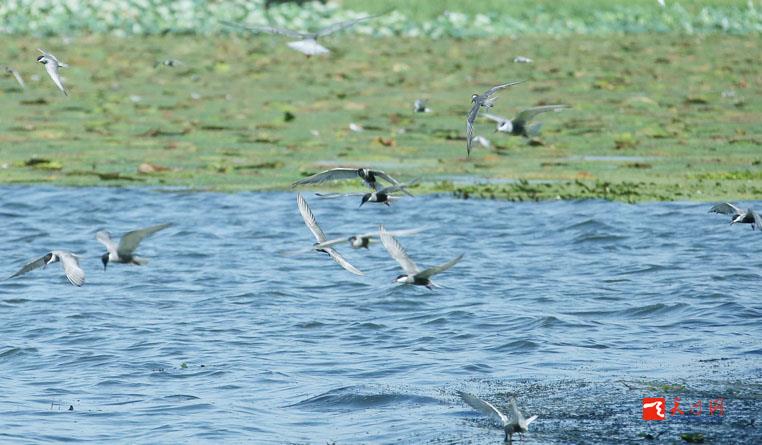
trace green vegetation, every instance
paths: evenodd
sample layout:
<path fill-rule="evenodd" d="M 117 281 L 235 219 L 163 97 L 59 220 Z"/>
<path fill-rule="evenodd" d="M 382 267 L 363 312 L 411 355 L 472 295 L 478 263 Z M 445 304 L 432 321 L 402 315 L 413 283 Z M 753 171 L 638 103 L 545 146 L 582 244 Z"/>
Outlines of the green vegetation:
<path fill-rule="evenodd" d="M 160 37 L 79 37 L 67 46 L 57 39 L 5 37 L 0 61 L 18 68 L 28 84 L 23 92 L 10 74 L 0 77 L 0 183 L 42 183 L 81 186 L 110 185 L 176 186 L 218 190 L 280 190 L 301 176 L 338 165 L 375 166 L 403 179 L 423 177 L 419 192 L 443 191 L 462 196 L 506 199 L 607 198 L 633 202 L 648 200 L 742 200 L 762 197 L 762 73 L 759 69 L 760 38 L 714 34 L 705 36 L 647 35 L 500 38 L 440 40 L 346 36 L 327 39 L 325 44 L 336 51 L 328 57 L 308 59 L 286 47 L 282 37 L 216 37 L 170 36 Z M 493 133 L 494 124 L 479 118 L 475 131 L 494 142 L 491 150 L 478 148 L 466 159 L 464 132 L 470 97 L 495 83 L 522 78 L 528 81 L 501 93 L 493 112 L 509 116 L 522 108 L 540 104 L 569 103 L 573 110 L 539 116 L 544 125 L 541 140 L 533 141 Z M 35 59 L 37 47 L 46 48 L 71 66 L 62 70 L 70 97 L 60 94 Z M 433 113 L 413 114 L 413 99 L 427 98 Z M 169 57 L 186 63 L 173 68 L 154 63 Z M 534 64 L 514 64 L 516 54 L 533 58 Z M 350 122 L 365 126 L 365 132 L 349 131 Z"/>

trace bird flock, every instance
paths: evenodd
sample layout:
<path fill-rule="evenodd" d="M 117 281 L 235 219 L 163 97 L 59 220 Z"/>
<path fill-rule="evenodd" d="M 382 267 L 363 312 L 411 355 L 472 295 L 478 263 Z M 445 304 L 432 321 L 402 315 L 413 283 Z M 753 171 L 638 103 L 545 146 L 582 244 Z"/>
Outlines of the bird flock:
<path fill-rule="evenodd" d="M 464 258 L 461 254 L 441 264 L 422 269 L 414 262 L 397 238 L 415 235 L 427 228 L 417 228 L 389 231 L 381 224 L 377 230 L 329 239 L 322 230 L 304 196 L 296 193 L 297 209 L 316 241 L 310 248 L 287 253 L 291 255 L 315 251 L 325 254 L 345 270 L 356 275 L 365 275 L 338 252 L 337 247 L 346 243 L 353 249 L 368 249 L 371 243 L 379 240 L 389 254 L 404 271 L 393 280 L 398 283 L 422 286 L 432 289 L 438 287 L 431 278 L 453 267 Z M 378 169 L 341 167 L 324 171 L 294 182 L 291 188 L 321 184 L 330 181 L 353 180 L 359 178 L 371 191 L 363 193 L 315 193 L 317 197 L 323 199 L 351 196 L 361 197 L 360 207 L 369 202 L 388 205 L 404 196 L 414 197 L 408 189 L 417 183 L 418 178 L 404 183 Z M 319 39 L 379 16 L 374 15 L 336 23 L 315 32 L 305 32 L 273 27 L 251 26 L 229 22 L 221 22 L 226 26 L 241 28 L 251 32 L 281 35 L 294 39 L 286 45 L 308 57 L 330 54 L 330 50 L 319 43 Z M 137 246 L 147 237 L 171 227 L 171 222 L 126 232 L 117 243 L 106 230 L 97 231 L 95 239 L 107 248 L 101 259 L 105 271 L 109 263 L 144 265 L 148 261 L 136 255 Z M 491 403 L 466 392 L 458 391 L 458 396 L 473 409 L 498 421 L 504 430 L 506 441 L 510 441 L 514 432 L 523 435 L 537 416 L 525 418 L 518 408 L 514 398 L 510 398 L 508 415 Z M 542 123 L 532 123 L 532 119 L 541 113 L 562 111 L 571 107 L 565 104 L 537 106 L 523 110 L 511 119 L 483 111 L 482 116 L 496 123 L 495 131 L 531 139 L 539 134 Z M 51 264 L 60 262 L 65 276 L 72 285 L 81 286 L 85 283 L 85 273 L 79 263 L 79 256 L 69 251 L 53 250 L 27 263 L 7 279 L 18 277 L 40 268 L 44 269 Z M 470 111 L 466 115 L 466 151 L 469 158 L 475 142 L 483 146 L 489 146 L 489 141 L 482 136 L 474 136 L 474 124 L 482 109 L 494 108 L 498 92 L 524 81 L 512 81 L 493 86 L 481 94 L 472 94 Z M 709 212 L 731 216 L 730 224 L 750 224 L 752 229 L 762 230 L 762 218 L 752 207 L 745 210 L 731 203 L 721 203 L 712 207 Z M 69 94 L 58 71 L 68 66 L 49 52 L 39 48 L 41 55 L 37 58 L 57 88 L 65 95 Z M 426 99 L 416 99 L 412 111 L 419 113 L 431 113 Z M 13 76 L 22 88 L 27 87 L 20 73 L 12 67 L 5 66 L 3 71 Z M 168 59 L 155 64 L 171 67 L 183 65 L 181 61 Z M 519 55 L 513 61 L 517 63 L 533 63 L 531 59 Z"/>

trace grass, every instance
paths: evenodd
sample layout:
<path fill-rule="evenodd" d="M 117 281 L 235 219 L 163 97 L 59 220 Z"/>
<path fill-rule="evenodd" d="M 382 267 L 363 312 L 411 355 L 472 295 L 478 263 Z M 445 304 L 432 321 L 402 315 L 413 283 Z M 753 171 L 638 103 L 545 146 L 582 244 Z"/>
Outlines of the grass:
<path fill-rule="evenodd" d="M 281 38 L 167 36 L 163 37 L 81 37 L 67 47 L 58 40 L 43 41 L 30 38 L 5 38 L 0 61 L 14 61 L 29 85 L 23 92 L 9 75 L 0 78 L 0 183 L 41 183 L 79 186 L 102 185 L 176 186 L 227 191 L 283 189 L 301 176 L 338 165 L 375 166 L 403 179 L 423 178 L 419 192 L 442 191 L 465 197 L 492 197 L 503 199 L 605 198 L 632 202 L 648 200 L 745 200 L 762 196 L 762 75 L 757 66 L 762 44 L 758 38 L 721 35 L 698 37 L 655 35 L 559 38 L 536 36 L 518 39 L 444 40 L 340 37 L 325 41 L 336 50 L 330 57 L 309 59 L 288 49 Z M 540 141 L 534 143 L 493 133 L 494 125 L 479 119 L 475 131 L 493 140 L 493 150 L 476 149 L 467 159 L 463 136 L 470 95 L 496 83 L 523 78 L 528 81 L 501 94 L 493 111 L 507 116 L 524 107 L 547 103 L 569 103 L 574 110 L 539 117 L 545 123 Z M 45 47 L 71 66 L 63 71 L 71 96 L 60 95 L 35 59 L 36 47 Z M 414 114 L 410 108 L 417 97 L 429 98 L 433 113 Z M 153 65 L 164 58 L 177 58 L 187 65 L 175 68 Z M 514 54 L 535 58 L 535 64 L 513 64 Z M 362 133 L 348 130 L 351 121 L 367 128 Z"/>

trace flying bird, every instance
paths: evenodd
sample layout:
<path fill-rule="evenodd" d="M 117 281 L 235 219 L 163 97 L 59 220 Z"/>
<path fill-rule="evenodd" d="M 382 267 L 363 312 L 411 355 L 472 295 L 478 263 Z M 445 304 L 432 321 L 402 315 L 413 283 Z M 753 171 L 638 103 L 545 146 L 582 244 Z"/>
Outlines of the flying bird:
<path fill-rule="evenodd" d="M 349 196 L 362 196 L 360 207 L 362 207 L 366 202 L 381 203 L 390 206 L 394 200 L 400 199 L 400 197 L 391 194 L 397 191 L 402 191 L 411 196 L 413 196 L 404 189 L 416 183 L 418 179 L 416 179 L 405 184 L 394 185 L 385 187 L 369 193 L 330 193 L 326 194 L 320 193 L 316 193 L 316 195 L 322 198 L 333 198 Z"/>
<path fill-rule="evenodd" d="M 38 268 L 45 268 L 50 264 L 61 261 L 62 266 L 65 274 L 70 283 L 78 287 L 83 285 L 85 281 L 85 274 L 79 265 L 78 258 L 76 255 L 68 251 L 62 251 L 54 250 L 41 257 L 30 262 L 25 265 L 17 272 L 9 277 L 8 279 L 19 276 Z"/>
<path fill-rule="evenodd" d="M 515 56 L 513 60 L 514 63 L 533 63 L 533 60 L 530 58 L 523 56 Z"/>
<path fill-rule="evenodd" d="M 24 89 L 26 88 L 25 82 L 19 72 L 15 69 L 11 67 L 5 66 L 3 68 L 6 73 L 13 75 L 16 80 L 23 90 Z"/>
<path fill-rule="evenodd" d="M 512 442 L 512 434 L 519 433 L 523 437 L 523 433 L 526 433 L 530 424 L 538 418 L 535 414 L 526 420 L 519 410 L 513 397 L 510 400 L 510 406 L 511 416 L 509 417 L 498 409 L 492 404 L 466 392 L 458 391 L 457 393 L 463 401 L 474 409 L 501 422 L 503 428 L 505 432 L 505 441 L 509 443 Z"/>
<path fill-rule="evenodd" d="M 162 65 L 170 67 L 176 67 L 183 66 L 186 64 L 185 63 L 179 60 L 173 59 L 167 59 L 162 61 L 157 61 L 154 66 L 158 68 L 161 64 Z"/>
<path fill-rule="evenodd" d="M 505 88 L 521 83 L 522 81 L 515 81 L 492 87 L 482 94 L 473 94 L 471 101 L 473 105 L 469 113 L 468 113 L 466 130 L 467 146 L 467 152 L 470 157 L 470 154 L 473 137 L 473 125 L 481 107 L 490 108 L 494 106 L 494 103 L 497 97 L 493 97 L 495 93 Z"/>
<path fill-rule="evenodd" d="M 431 267 L 421 271 L 408 255 L 400 243 L 381 225 L 379 232 L 382 243 L 392 258 L 396 260 L 405 272 L 405 274 L 398 275 L 395 281 L 399 283 L 418 285 L 425 286 L 430 289 L 436 286 L 430 278 L 435 275 L 445 271 L 457 264 L 463 258 L 462 254 L 443 264 Z"/>
<path fill-rule="evenodd" d="M 327 241 L 325 234 L 317 223 L 315 218 L 311 210 L 306 201 L 299 192 L 297 198 L 298 209 L 302 216 L 306 225 L 318 242 L 313 245 L 313 250 L 327 254 L 338 264 L 346 270 L 357 275 L 365 275 L 361 271 L 354 267 L 335 250 L 329 246 L 321 246 L 321 244 Z"/>
<path fill-rule="evenodd" d="M 37 49 L 43 54 L 37 58 L 37 62 L 44 64 L 47 72 L 55 84 L 64 94 L 68 96 L 68 93 L 64 87 L 59 74 L 59 68 L 69 67 L 68 65 L 61 62 L 53 55 L 41 49 Z"/>
<path fill-rule="evenodd" d="M 731 215 L 731 220 L 730 224 L 742 223 L 743 224 L 751 224 L 752 230 L 757 229 L 762 231 L 762 219 L 758 213 L 750 207 L 745 211 L 738 207 L 730 203 L 722 203 L 714 206 L 708 211 L 712 213 Z"/>
<path fill-rule="evenodd" d="M 538 136 L 543 123 L 536 123 L 530 125 L 530 121 L 536 116 L 542 113 L 554 111 L 555 112 L 570 108 L 568 105 L 546 105 L 529 108 L 522 111 L 513 119 L 508 119 L 501 116 L 483 112 L 483 116 L 497 123 L 495 132 L 502 132 L 517 136 L 523 136 L 528 138 Z"/>
<path fill-rule="evenodd" d="M 399 186 L 400 182 L 383 171 L 364 168 L 334 168 L 313 175 L 295 182 L 290 187 L 309 184 L 319 184 L 327 181 L 351 179 L 358 177 L 369 187 L 373 190 L 379 191 L 382 188 L 378 182 L 377 178 L 385 181 L 392 185 Z M 414 196 L 403 188 L 402 191 L 410 196 Z"/>
<path fill-rule="evenodd" d="M 101 259 L 105 270 L 109 262 L 142 265 L 147 263 L 146 259 L 135 256 L 134 252 L 142 240 L 151 235 L 172 225 L 171 223 L 166 223 L 128 232 L 123 235 L 118 244 L 112 240 L 110 232 L 103 230 L 96 233 L 96 239 L 107 248 L 107 252 L 102 255 Z"/>
<path fill-rule="evenodd" d="M 384 14 L 378 14 L 340 22 L 328 26 L 321 29 L 316 32 L 301 32 L 283 28 L 264 26 L 248 26 L 226 21 L 221 21 L 225 25 L 244 29 L 254 33 L 266 33 L 284 36 L 299 40 L 291 41 L 287 45 L 291 48 L 308 56 L 313 56 L 331 53 L 329 49 L 321 45 L 317 41 L 318 39 L 351 27 L 361 22 L 375 18 Z"/>

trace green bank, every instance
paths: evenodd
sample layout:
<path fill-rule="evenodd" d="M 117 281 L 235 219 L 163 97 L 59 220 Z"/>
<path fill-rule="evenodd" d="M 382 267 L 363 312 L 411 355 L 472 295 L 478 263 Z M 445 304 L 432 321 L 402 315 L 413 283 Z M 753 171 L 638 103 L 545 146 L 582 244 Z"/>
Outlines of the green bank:
<path fill-rule="evenodd" d="M 0 78 L 0 184 L 35 183 L 77 186 L 174 186 L 220 191 L 285 189 L 296 178 L 335 166 L 375 166 L 403 179 L 422 178 L 418 192 L 448 192 L 458 196 L 509 199 L 603 198 L 628 201 L 669 200 L 742 200 L 762 197 L 762 74 L 759 69 L 760 40 L 758 36 L 648 34 L 503 37 L 473 39 L 379 38 L 350 35 L 337 36 L 324 41 L 334 52 L 327 57 L 308 59 L 286 47 L 282 37 L 212 36 L 172 35 L 118 38 L 105 35 L 73 37 L 5 37 L 0 62 L 17 68 L 28 85 L 23 90 L 9 74 Z M 517 79 L 527 81 L 502 93 L 493 111 L 508 117 L 525 107 L 558 102 L 573 106 L 570 111 L 540 115 L 544 125 L 540 138 L 531 141 L 495 133 L 493 123 L 479 119 L 475 131 L 492 141 L 490 149 L 478 148 L 467 159 L 463 132 L 471 95 L 496 83 Z M 71 66 L 62 70 L 70 96 L 60 94 L 35 59 L 37 47 L 46 48 Z M 412 104 L 416 98 L 428 98 L 432 113 L 413 113 Z M 170 57 L 184 62 L 175 68 L 155 63 Z M 532 57 L 534 64 L 513 64 L 514 56 Z M 350 131 L 350 123 L 364 127 L 364 131 Z"/>

